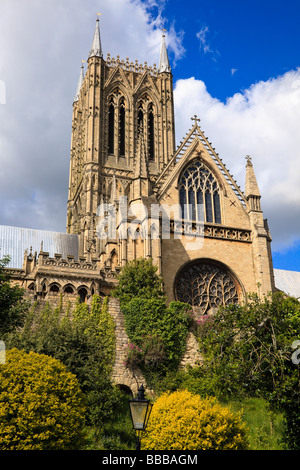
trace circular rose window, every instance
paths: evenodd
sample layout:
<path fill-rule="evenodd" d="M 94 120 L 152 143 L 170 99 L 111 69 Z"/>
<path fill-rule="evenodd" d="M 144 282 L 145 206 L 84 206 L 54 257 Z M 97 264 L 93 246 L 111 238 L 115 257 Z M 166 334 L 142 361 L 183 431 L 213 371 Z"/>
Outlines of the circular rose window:
<path fill-rule="evenodd" d="M 202 312 L 205 313 L 212 309 L 234 303 L 238 303 L 239 298 L 238 293 L 238 286 L 237 282 L 229 272 L 223 267 L 216 263 L 205 260 L 198 260 L 185 265 L 178 273 L 175 280 L 175 296 L 178 301 L 184 302 L 196 307 L 200 307 Z"/>

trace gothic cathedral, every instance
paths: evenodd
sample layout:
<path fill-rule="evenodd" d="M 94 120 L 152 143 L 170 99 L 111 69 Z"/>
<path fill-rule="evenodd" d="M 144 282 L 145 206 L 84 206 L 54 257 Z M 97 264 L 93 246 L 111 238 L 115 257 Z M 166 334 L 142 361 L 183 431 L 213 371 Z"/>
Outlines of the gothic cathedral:
<path fill-rule="evenodd" d="M 113 57 L 103 58 L 99 24 L 97 19 L 92 46 L 88 57 L 86 74 L 82 66 L 73 106 L 69 188 L 67 210 L 67 234 L 39 234 L 31 235 L 39 246 L 26 251 L 22 267 L 12 270 L 15 278 L 37 299 L 54 299 L 59 292 L 67 298 L 79 297 L 87 303 L 93 294 L 107 295 L 115 284 L 118 271 L 128 262 L 142 257 L 152 259 L 163 278 L 168 300 L 179 300 L 189 303 L 201 313 L 206 313 L 221 305 L 245 301 L 249 292 L 255 292 L 262 296 L 275 289 L 271 250 L 271 238 L 261 207 L 261 198 L 251 158 L 247 156 L 245 166 L 245 188 L 243 192 L 202 130 L 196 115 L 193 119 L 192 128 L 188 123 L 186 136 L 176 148 L 172 74 L 164 34 L 162 40 L 158 67 Z M 52 255 L 46 245 L 50 237 L 55 246 Z"/>

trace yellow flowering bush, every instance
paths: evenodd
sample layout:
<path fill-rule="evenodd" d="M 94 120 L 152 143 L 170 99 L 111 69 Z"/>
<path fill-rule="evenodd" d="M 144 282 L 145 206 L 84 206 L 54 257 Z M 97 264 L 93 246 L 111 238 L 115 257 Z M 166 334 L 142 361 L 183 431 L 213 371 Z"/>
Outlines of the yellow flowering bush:
<path fill-rule="evenodd" d="M 68 372 L 64 365 L 54 358 L 32 352 L 28 353 L 15 349 L 6 351 L 6 362 L 0 366 L 0 450 L 61 450 L 78 448 L 82 442 L 82 430 L 84 423 L 84 398 L 75 375 Z"/>
<path fill-rule="evenodd" d="M 220 405 L 212 398 L 206 398 L 204 399 L 197 395 L 184 390 L 171 393 L 167 392 L 160 396 L 154 404 L 145 436 L 142 440 L 142 449 L 147 450 L 243 450 L 248 448 L 248 440 L 246 430 L 240 414 L 234 413 L 228 408 Z"/>

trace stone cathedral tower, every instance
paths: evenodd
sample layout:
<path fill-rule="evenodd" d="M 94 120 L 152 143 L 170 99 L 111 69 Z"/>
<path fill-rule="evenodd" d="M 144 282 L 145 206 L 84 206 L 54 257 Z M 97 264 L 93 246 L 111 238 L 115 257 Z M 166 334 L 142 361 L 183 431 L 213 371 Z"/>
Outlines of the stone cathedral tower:
<path fill-rule="evenodd" d="M 96 216 L 98 206 L 102 203 L 116 204 L 121 196 L 127 196 L 129 202 L 141 196 L 150 197 L 155 182 L 174 154 L 175 144 L 172 73 L 169 63 L 164 34 L 162 40 L 159 67 L 152 67 L 134 62 L 112 58 L 108 55 L 104 61 L 101 43 L 99 25 L 98 18 L 85 76 L 82 67 L 73 106 L 73 113 L 69 191 L 67 215 L 67 232 L 80 235 L 80 253 L 85 256 L 100 256 L 104 248 L 96 234 Z"/>

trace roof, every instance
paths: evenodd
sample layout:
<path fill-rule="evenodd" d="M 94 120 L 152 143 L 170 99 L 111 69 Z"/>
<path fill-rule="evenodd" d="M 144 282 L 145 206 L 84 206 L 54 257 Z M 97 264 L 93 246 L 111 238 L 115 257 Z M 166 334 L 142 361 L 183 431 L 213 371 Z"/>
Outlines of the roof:
<path fill-rule="evenodd" d="M 293 297 L 300 298 L 300 272 L 277 269 L 274 269 L 275 284 L 276 288 Z"/>
<path fill-rule="evenodd" d="M 24 252 L 26 250 L 39 253 L 40 251 L 49 252 L 49 256 L 52 257 L 56 254 L 61 254 L 64 259 L 67 255 L 74 256 L 75 259 L 78 259 L 79 246 L 78 235 L 55 232 L 51 231 L 39 230 L 0 225 L 0 259 L 7 255 L 9 255 L 11 259 L 9 264 L 7 267 L 19 269 L 23 267 Z"/>

